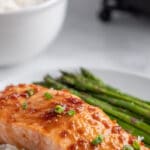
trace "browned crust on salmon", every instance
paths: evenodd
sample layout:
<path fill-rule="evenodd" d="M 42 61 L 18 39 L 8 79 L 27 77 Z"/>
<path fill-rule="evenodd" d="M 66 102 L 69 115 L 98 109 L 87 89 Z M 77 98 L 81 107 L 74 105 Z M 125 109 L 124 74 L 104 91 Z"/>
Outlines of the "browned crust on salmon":
<path fill-rule="evenodd" d="M 71 94 L 67 90 L 60 91 L 49 89 L 39 86 L 31 84 L 31 85 L 21 84 L 17 86 L 8 86 L 4 91 L 0 93 L 0 142 L 5 143 L 12 144 L 18 147 L 22 148 L 22 147 L 28 150 L 93 150 L 121 150 L 124 145 L 131 144 L 136 138 L 125 131 L 114 121 L 111 121 L 107 115 L 103 111 L 96 107 L 87 104 L 79 98 Z M 96 146 L 91 143 L 94 138 L 99 135 L 103 135 L 104 138 L 102 142 Z M 62 106 L 64 110 L 61 114 L 55 113 L 55 107 L 58 105 Z M 149 148 L 146 148 L 143 143 L 139 141 L 139 143 L 141 146 L 141 150 L 149 150 Z M 75 113 L 73 116 L 69 116 L 67 112 L 74 109 Z M 52 97 L 51 99 L 47 100 L 44 93 L 49 93 Z M 34 94 L 29 96 L 28 90 L 33 90 Z"/>

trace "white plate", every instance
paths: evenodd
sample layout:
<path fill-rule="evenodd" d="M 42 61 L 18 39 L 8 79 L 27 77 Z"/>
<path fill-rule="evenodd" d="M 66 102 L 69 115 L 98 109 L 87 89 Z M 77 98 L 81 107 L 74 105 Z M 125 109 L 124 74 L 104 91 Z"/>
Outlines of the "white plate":
<path fill-rule="evenodd" d="M 122 72 L 110 70 L 100 69 L 90 69 L 94 74 L 101 78 L 106 82 L 128 93 L 142 98 L 146 100 L 150 101 L 150 79 L 140 76 L 133 74 Z M 25 83 L 31 83 L 34 81 L 40 81 L 46 74 L 50 74 L 54 76 L 58 76 L 59 74 L 58 70 L 51 70 L 45 69 L 47 70 L 42 70 L 31 72 L 21 75 L 11 76 L 8 80 L 1 82 L 0 87 L 0 89 L 2 89 L 6 86 L 10 84 Z M 64 70 L 74 71 L 74 72 L 79 70 L 77 69 L 65 69 L 64 67 Z M 61 69 L 63 69 L 62 67 Z"/>

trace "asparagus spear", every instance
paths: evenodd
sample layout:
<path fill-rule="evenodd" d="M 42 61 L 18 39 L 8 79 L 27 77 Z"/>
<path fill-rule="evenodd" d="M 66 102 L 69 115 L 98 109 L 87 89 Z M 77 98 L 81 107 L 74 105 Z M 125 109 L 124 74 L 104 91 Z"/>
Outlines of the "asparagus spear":
<path fill-rule="evenodd" d="M 133 112 L 135 112 L 135 113 L 140 115 L 147 119 L 150 119 L 150 111 L 146 110 L 148 109 L 143 108 L 138 105 L 134 104 L 136 103 L 131 103 L 127 101 L 118 100 L 117 98 L 110 98 L 109 96 L 102 94 L 93 94 L 92 96 L 105 101 L 113 105 L 119 106 L 123 108 L 125 108 Z"/>
<path fill-rule="evenodd" d="M 134 101 L 132 100 L 139 102 L 137 101 L 141 101 L 147 104 L 150 104 L 150 102 L 148 102 L 144 100 L 138 98 L 122 92 L 118 89 L 113 87 L 106 84 L 99 78 L 98 78 L 92 73 L 88 70 L 84 68 L 79 69 L 81 70 L 81 74 L 86 78 L 90 80 L 91 82 L 95 81 L 96 83 L 97 84 L 101 87 L 106 88 L 106 89 L 111 91 L 117 94 L 116 95 L 116 96 L 122 98 L 120 99 L 124 99 L 128 101 Z M 150 108 L 150 107 L 144 104 L 144 107 L 149 108 Z"/>
<path fill-rule="evenodd" d="M 48 88 L 53 88 L 58 90 L 67 89 L 69 88 L 65 85 L 61 83 L 60 83 L 54 79 L 49 75 L 46 75 L 44 78 L 44 82 L 45 82 Z"/>
<path fill-rule="evenodd" d="M 135 99 L 131 98 L 133 99 L 130 98 L 130 100 L 126 95 L 126 97 L 112 91 L 105 89 L 107 88 L 100 87 L 97 85 L 87 81 L 85 83 L 85 80 L 81 80 L 83 79 L 78 77 L 79 78 L 77 78 L 65 75 L 63 75 L 60 80 L 64 83 L 75 87 L 79 89 L 80 90 L 82 90 L 92 92 L 98 94 L 105 94 L 111 97 L 117 98 L 120 99 L 134 103 L 140 106 L 148 109 L 149 111 L 150 109 L 150 105 L 147 104 L 142 101 Z M 149 114 L 149 119 L 150 117 L 150 112 Z"/>
<path fill-rule="evenodd" d="M 121 120 L 116 118 L 116 117 L 113 116 L 108 114 L 110 118 L 114 120 L 114 119 L 117 120 L 117 123 L 128 132 L 132 134 L 133 135 L 137 136 L 141 136 L 145 138 L 144 139 L 143 141 L 148 144 L 150 144 L 150 138 L 149 134 L 145 133 L 146 132 L 141 131 L 138 129 L 134 127 L 129 124 L 126 123 Z"/>
<path fill-rule="evenodd" d="M 80 97 L 86 102 L 92 105 L 98 106 L 99 107 L 105 111 L 107 113 L 111 114 L 116 117 L 136 127 L 150 134 L 150 126 L 142 121 L 137 119 L 133 117 L 118 111 L 115 107 L 107 103 L 92 97 L 86 94 L 83 94 L 73 89 L 66 87 L 68 86 L 64 86 L 64 85 L 59 83 L 53 79 L 49 76 L 45 77 L 45 82 L 51 87 L 53 87 L 57 89 L 69 89 L 71 93 L 72 93 Z"/>
<path fill-rule="evenodd" d="M 84 68 L 81 67 L 80 70 L 82 75 L 89 80 L 95 82 L 95 83 L 100 85 L 101 86 L 105 86 L 105 84 L 102 80 L 98 78 L 94 75 L 88 70 Z"/>
<path fill-rule="evenodd" d="M 146 101 L 144 102 L 150 105 L 150 102 L 148 101 Z"/>
<path fill-rule="evenodd" d="M 145 119 L 141 116 L 132 112 L 131 112 L 128 110 L 123 108 L 117 107 L 118 111 L 120 111 L 131 116 L 133 116 L 133 117 L 138 119 L 148 124 L 150 124 L 150 120 L 146 119 Z"/>
<path fill-rule="evenodd" d="M 34 84 L 40 85 L 48 88 L 50 86 L 46 84 L 48 83 L 43 81 L 42 81 L 40 82 L 34 82 Z"/>
<path fill-rule="evenodd" d="M 88 70 L 84 68 L 80 68 L 80 69 L 82 76 L 83 76 L 88 79 L 88 80 L 97 83 L 95 84 L 99 84 L 100 88 L 102 85 L 103 88 L 107 88 L 108 90 L 120 92 L 120 90 L 118 90 L 118 89 L 104 83 L 104 81 L 99 78 L 98 78 L 92 73 Z"/>

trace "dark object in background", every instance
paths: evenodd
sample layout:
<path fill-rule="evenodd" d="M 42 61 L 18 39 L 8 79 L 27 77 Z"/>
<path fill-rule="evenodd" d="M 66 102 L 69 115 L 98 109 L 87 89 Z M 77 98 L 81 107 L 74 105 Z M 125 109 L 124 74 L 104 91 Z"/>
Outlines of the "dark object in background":
<path fill-rule="evenodd" d="M 100 12 L 99 16 L 101 20 L 106 22 L 111 20 L 111 17 L 112 11 L 117 10 L 128 12 L 134 15 L 139 16 L 139 15 L 148 16 L 150 17 L 150 0 L 103 0 L 102 5 L 102 10 Z"/>

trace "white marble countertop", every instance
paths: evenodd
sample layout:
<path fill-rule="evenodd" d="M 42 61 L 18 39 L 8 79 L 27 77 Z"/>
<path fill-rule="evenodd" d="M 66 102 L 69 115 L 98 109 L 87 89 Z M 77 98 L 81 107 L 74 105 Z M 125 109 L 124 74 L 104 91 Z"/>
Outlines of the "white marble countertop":
<path fill-rule="evenodd" d="M 0 67 L 0 80 L 7 80 L 11 75 L 18 74 L 27 74 L 27 73 L 38 69 L 39 70 L 43 68 L 58 69 L 65 67 L 70 67 L 85 66 L 97 68 L 108 68 L 127 71 L 134 72 L 145 75 L 146 76 L 150 76 L 150 22 L 142 19 L 138 20 L 134 18 L 127 15 L 119 16 L 115 13 L 118 19 L 115 18 L 113 21 L 107 24 L 100 22 L 96 16 L 99 5 L 99 0 L 70 0 L 69 7 L 66 20 L 63 28 L 60 34 L 54 43 L 50 46 L 48 50 L 36 57 L 29 61 L 19 65 L 11 67 Z"/>

